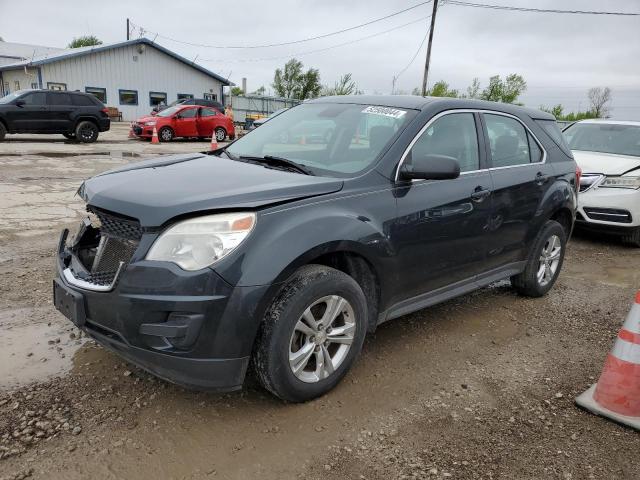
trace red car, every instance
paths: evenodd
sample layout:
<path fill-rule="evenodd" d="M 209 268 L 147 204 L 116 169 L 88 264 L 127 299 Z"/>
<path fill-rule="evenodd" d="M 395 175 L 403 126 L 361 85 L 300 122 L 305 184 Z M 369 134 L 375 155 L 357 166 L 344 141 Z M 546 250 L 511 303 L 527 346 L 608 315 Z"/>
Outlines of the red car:
<path fill-rule="evenodd" d="M 160 141 L 170 141 L 177 137 L 192 137 L 207 138 L 215 134 L 216 140 L 220 142 L 225 140 L 227 135 L 231 141 L 235 138 L 235 130 L 232 120 L 214 108 L 190 105 L 186 106 L 178 105 L 164 110 L 153 116 L 146 116 L 139 119 L 133 125 L 134 134 L 141 138 L 151 138 L 155 126 Z"/>

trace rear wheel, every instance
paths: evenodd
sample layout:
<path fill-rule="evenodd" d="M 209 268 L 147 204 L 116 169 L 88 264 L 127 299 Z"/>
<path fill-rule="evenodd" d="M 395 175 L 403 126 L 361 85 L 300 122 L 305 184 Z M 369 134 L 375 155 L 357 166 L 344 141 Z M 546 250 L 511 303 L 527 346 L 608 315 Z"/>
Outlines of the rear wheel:
<path fill-rule="evenodd" d="M 640 227 L 637 227 L 634 229 L 629 233 L 623 236 L 622 239 L 623 243 L 630 246 L 635 247 L 640 247 Z"/>
<path fill-rule="evenodd" d="M 99 131 L 97 127 L 93 122 L 89 121 L 81 121 L 77 126 L 75 132 L 75 136 L 80 142 L 85 143 L 92 143 L 96 141 L 99 135 Z"/>
<path fill-rule="evenodd" d="M 169 127 L 162 127 L 158 133 L 159 140 L 163 142 L 168 142 L 174 139 L 174 134 L 173 130 Z"/>
<path fill-rule="evenodd" d="M 308 265 L 297 271 L 278 295 L 265 316 L 257 341 L 252 361 L 253 368 L 261 384 L 268 390 L 281 399 L 292 402 L 300 402 L 310 400 L 331 390 L 345 375 L 361 350 L 366 330 L 367 307 L 363 291 L 355 280 L 341 271 L 318 265 Z"/>
<path fill-rule="evenodd" d="M 221 127 L 216 127 L 215 132 L 216 141 L 221 142 L 225 140 L 227 135 L 227 133 L 225 129 Z"/>
<path fill-rule="evenodd" d="M 0 142 L 4 140 L 6 135 L 7 131 L 4 125 L 0 121 Z"/>
<path fill-rule="evenodd" d="M 557 221 L 549 220 L 544 225 L 534 242 L 531 253 L 524 270 L 521 274 L 511 277 L 511 282 L 516 291 L 522 295 L 532 297 L 539 297 L 545 295 L 553 286 L 562 268 L 566 247 L 566 232 Z"/>

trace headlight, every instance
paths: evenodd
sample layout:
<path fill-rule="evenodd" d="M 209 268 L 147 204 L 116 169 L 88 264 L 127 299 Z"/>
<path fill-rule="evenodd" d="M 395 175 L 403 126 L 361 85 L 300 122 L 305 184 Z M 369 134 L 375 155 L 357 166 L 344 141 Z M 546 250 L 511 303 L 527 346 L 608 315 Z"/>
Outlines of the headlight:
<path fill-rule="evenodd" d="M 149 122 L 145 122 L 145 126 L 154 126 L 156 125 L 156 121 L 147 121 Z"/>
<path fill-rule="evenodd" d="M 630 176 L 618 176 L 616 177 L 606 177 L 604 181 L 599 185 L 600 187 L 617 188 L 640 189 L 640 177 Z"/>
<path fill-rule="evenodd" d="M 162 233 L 152 246 L 146 257 L 147 260 L 152 260 L 173 262 L 185 270 L 192 271 L 201 269 L 211 265 L 228 254 L 240 244 L 248 235 L 254 227 L 256 219 L 255 213 L 247 212 L 211 215 L 185 220 L 174 225 Z"/>

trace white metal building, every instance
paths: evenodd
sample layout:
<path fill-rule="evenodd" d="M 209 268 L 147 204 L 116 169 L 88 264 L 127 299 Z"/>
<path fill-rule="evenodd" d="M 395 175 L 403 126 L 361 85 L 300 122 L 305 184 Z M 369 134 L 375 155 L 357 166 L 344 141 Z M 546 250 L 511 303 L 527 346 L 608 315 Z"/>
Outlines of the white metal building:
<path fill-rule="evenodd" d="M 183 97 L 204 98 L 224 102 L 222 87 L 233 84 L 226 79 L 191 61 L 145 38 L 140 38 L 118 43 L 62 50 L 4 42 L 0 42 L 0 83 L 2 96 L 16 90 L 40 88 L 67 90 L 77 90 L 94 94 L 108 106 L 118 108 L 125 120 L 132 120 L 149 113 L 154 106 L 161 102 L 168 104 Z"/>

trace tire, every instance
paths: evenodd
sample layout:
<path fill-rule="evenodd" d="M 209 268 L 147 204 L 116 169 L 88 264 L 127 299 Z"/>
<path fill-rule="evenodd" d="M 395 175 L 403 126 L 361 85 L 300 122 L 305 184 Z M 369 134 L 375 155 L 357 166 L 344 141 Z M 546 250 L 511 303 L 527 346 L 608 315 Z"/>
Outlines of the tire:
<path fill-rule="evenodd" d="M 4 141 L 7 132 L 6 128 L 3 123 L 0 122 L 0 142 Z"/>
<path fill-rule="evenodd" d="M 622 237 L 622 242 L 626 245 L 633 247 L 640 247 L 640 227 L 637 227 L 627 234 Z"/>
<path fill-rule="evenodd" d="M 98 126 L 97 128 L 96 124 L 90 121 L 81 121 L 77 126 L 75 130 L 75 136 L 77 140 L 83 143 L 92 143 L 96 141 L 98 137 L 99 133 Z"/>
<path fill-rule="evenodd" d="M 552 288 L 558 277 L 561 270 L 565 254 L 567 238 L 564 228 L 557 221 L 549 220 L 543 226 L 535 240 L 530 255 L 523 272 L 510 278 L 512 285 L 520 295 L 531 297 L 542 297 Z"/>
<path fill-rule="evenodd" d="M 175 135 L 174 131 L 169 127 L 162 127 L 158 133 L 158 137 L 159 141 L 164 142 L 169 142 L 173 140 Z"/>
<path fill-rule="evenodd" d="M 226 130 L 222 127 L 218 127 L 216 128 L 215 129 L 215 134 L 216 140 L 217 142 L 221 142 L 225 140 L 227 135 L 227 134 Z"/>
<path fill-rule="evenodd" d="M 77 138 L 75 134 L 76 133 L 63 133 L 63 136 L 68 139 L 71 140 L 75 140 Z"/>
<path fill-rule="evenodd" d="M 258 334 L 252 360 L 252 368 L 263 387 L 281 399 L 290 402 L 304 402 L 325 394 L 338 384 L 347 372 L 360 352 L 366 333 L 367 303 L 362 289 L 353 278 L 338 270 L 319 265 L 308 265 L 298 270 L 281 290 L 266 313 Z M 330 306 L 339 311 L 332 321 L 323 320 L 330 325 L 320 325 Z M 318 329 L 310 328 L 314 321 L 318 323 Z"/>

